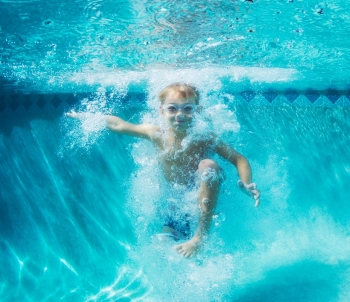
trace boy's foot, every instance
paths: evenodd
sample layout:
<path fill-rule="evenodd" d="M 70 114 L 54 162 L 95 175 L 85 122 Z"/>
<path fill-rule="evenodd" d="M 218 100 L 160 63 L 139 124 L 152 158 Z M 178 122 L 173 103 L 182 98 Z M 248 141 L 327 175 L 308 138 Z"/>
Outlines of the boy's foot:
<path fill-rule="evenodd" d="M 200 241 L 197 237 L 193 237 L 193 238 L 189 240 L 174 247 L 177 252 L 181 255 L 187 258 L 190 258 L 196 255 L 199 250 L 201 246 L 201 242 Z"/>

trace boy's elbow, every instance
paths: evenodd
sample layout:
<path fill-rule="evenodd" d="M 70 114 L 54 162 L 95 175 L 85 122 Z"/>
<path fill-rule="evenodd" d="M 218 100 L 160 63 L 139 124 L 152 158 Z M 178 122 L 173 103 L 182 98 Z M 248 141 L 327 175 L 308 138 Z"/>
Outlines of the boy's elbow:
<path fill-rule="evenodd" d="M 242 155 L 240 155 L 240 156 L 236 158 L 236 161 L 235 166 L 237 167 L 250 168 L 250 165 L 248 160 Z"/>

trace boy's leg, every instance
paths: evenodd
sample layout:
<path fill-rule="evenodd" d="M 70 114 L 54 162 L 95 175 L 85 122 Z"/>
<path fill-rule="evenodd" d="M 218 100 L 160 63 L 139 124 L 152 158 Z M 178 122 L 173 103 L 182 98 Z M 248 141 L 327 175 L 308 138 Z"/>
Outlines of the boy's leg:
<path fill-rule="evenodd" d="M 199 206 L 202 212 L 212 211 L 215 209 L 219 191 L 220 186 L 222 179 L 221 173 L 222 174 L 220 166 L 213 160 L 205 159 L 200 162 L 198 168 L 198 172 L 200 179 L 200 185 L 198 194 L 198 198 Z"/>
<path fill-rule="evenodd" d="M 176 241 L 181 240 L 186 238 L 183 234 L 175 229 L 168 226 L 163 226 L 161 235 L 165 234 L 169 237 Z"/>
<path fill-rule="evenodd" d="M 200 179 L 200 185 L 198 193 L 198 204 L 201 212 L 197 230 L 193 238 L 186 242 L 175 247 L 179 253 L 186 257 L 192 257 L 198 250 L 208 234 L 212 218 L 216 205 L 218 197 L 220 186 L 222 179 L 222 174 L 220 166 L 213 160 L 206 159 L 199 162 L 198 171 Z"/>

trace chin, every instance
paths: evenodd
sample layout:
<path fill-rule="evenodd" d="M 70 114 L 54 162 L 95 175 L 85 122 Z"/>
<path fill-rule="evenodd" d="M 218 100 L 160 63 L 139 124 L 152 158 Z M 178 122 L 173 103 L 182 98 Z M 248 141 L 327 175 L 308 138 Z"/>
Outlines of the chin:
<path fill-rule="evenodd" d="M 176 125 L 172 128 L 176 131 L 179 132 L 186 132 L 189 128 L 189 126 L 187 125 Z"/>
<path fill-rule="evenodd" d="M 175 131 L 180 133 L 181 132 L 185 132 L 191 127 L 191 123 L 187 122 L 178 124 L 179 123 L 172 122 L 174 123 L 169 123 L 170 128 L 171 128 Z"/>

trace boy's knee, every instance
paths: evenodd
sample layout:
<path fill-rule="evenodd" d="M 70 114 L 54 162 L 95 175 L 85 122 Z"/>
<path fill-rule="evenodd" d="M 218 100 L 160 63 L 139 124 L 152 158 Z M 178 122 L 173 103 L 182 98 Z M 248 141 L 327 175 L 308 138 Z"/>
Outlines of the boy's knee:
<path fill-rule="evenodd" d="M 206 160 L 202 160 L 199 164 L 198 169 L 200 175 L 201 181 L 208 183 L 216 182 L 216 181 L 220 182 L 222 178 L 221 175 L 221 169 L 219 165 L 214 161 L 209 159 L 204 159 Z"/>
<path fill-rule="evenodd" d="M 213 169 L 217 171 L 221 170 L 220 169 L 219 165 L 213 160 L 209 159 L 204 159 L 199 163 L 198 168 L 199 172 L 202 173 L 205 169 L 209 168 Z"/>

